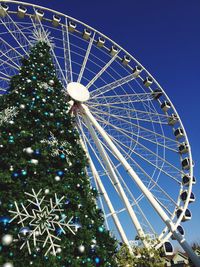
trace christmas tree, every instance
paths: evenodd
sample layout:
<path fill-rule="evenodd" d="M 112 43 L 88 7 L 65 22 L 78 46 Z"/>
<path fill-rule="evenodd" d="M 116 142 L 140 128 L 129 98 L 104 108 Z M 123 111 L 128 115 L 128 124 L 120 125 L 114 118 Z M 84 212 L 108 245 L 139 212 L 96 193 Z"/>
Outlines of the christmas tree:
<path fill-rule="evenodd" d="M 116 250 L 116 241 L 104 227 L 104 219 L 101 211 L 96 205 L 97 191 L 90 186 L 90 182 L 86 173 L 87 159 L 80 143 L 79 135 L 75 127 L 74 117 L 70 115 L 68 100 L 61 83 L 57 78 L 55 69 L 50 52 L 50 46 L 44 41 L 40 40 L 30 48 L 29 57 L 22 59 L 22 65 L 18 75 L 11 79 L 9 93 L 0 98 L 0 149 L 1 153 L 0 164 L 0 181 L 1 191 L 0 216 L 1 246 L 0 265 L 5 267 L 42 266 L 65 267 L 92 266 L 116 266 L 113 256 Z"/>

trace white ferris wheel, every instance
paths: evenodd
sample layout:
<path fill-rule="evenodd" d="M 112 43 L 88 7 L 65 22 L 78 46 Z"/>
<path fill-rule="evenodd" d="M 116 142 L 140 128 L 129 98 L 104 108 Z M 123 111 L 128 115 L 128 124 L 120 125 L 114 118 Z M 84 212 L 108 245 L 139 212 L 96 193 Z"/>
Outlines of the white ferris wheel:
<path fill-rule="evenodd" d="M 171 254 L 174 249 L 168 239 L 176 239 L 194 262 L 196 266 L 200 266 L 199 260 L 185 240 L 182 223 L 191 219 L 192 215 L 189 209 L 189 204 L 195 201 L 195 197 L 192 191 L 192 185 L 196 183 L 193 174 L 193 164 L 190 146 L 183 124 L 174 106 L 165 92 L 149 72 L 134 57 L 108 37 L 82 22 L 56 11 L 29 3 L 0 0 L 0 93 L 4 95 L 9 85 L 10 78 L 19 72 L 21 58 L 27 54 L 36 33 L 49 43 L 57 74 L 70 99 L 71 111 L 76 118 L 76 125 L 81 137 L 81 142 L 89 160 L 88 175 L 100 193 L 98 203 L 104 214 L 106 227 L 125 243 L 129 246 L 137 240 L 147 236 L 154 240 L 154 245 L 158 248 L 163 246 L 167 255 Z M 148 247 L 148 242 L 144 241 L 144 245 Z"/>

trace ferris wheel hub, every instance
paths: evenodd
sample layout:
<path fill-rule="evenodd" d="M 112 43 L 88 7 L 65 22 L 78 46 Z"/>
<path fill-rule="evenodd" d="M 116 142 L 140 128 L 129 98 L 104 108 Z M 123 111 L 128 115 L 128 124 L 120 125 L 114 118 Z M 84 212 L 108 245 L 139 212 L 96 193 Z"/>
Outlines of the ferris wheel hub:
<path fill-rule="evenodd" d="M 89 100 L 90 96 L 88 89 L 83 85 L 77 82 L 70 82 L 67 86 L 67 91 L 70 96 L 74 101 L 81 102 L 87 102 L 85 101 Z"/>

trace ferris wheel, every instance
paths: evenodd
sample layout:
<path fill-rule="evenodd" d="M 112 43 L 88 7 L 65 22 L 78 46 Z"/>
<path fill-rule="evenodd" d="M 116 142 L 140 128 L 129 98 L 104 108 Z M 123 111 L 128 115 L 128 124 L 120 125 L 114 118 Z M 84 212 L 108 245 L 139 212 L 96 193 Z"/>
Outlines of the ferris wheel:
<path fill-rule="evenodd" d="M 99 192 L 98 204 L 104 214 L 106 227 L 130 248 L 131 244 L 147 236 L 153 241 L 156 248 L 163 246 L 167 254 L 173 253 L 173 248 L 168 239 L 176 239 L 181 245 L 196 265 L 200 266 L 199 260 L 185 240 L 182 223 L 191 219 L 192 215 L 188 205 L 196 200 L 192 190 L 192 185 L 196 183 L 193 173 L 193 164 L 190 146 L 185 129 L 174 106 L 164 90 L 148 71 L 129 53 L 105 35 L 78 20 L 53 10 L 28 3 L 16 1 L 0 1 L 0 93 L 4 94 L 8 90 L 10 78 L 19 72 L 22 57 L 28 55 L 29 51 L 35 40 L 46 40 L 51 48 L 51 52 L 58 76 L 64 87 L 63 99 L 69 99 L 70 108 L 69 112 L 76 118 L 76 126 L 80 135 L 80 141 L 89 160 L 88 172 L 91 182 Z M 143 241 L 145 246 L 149 245 L 147 241 Z"/>

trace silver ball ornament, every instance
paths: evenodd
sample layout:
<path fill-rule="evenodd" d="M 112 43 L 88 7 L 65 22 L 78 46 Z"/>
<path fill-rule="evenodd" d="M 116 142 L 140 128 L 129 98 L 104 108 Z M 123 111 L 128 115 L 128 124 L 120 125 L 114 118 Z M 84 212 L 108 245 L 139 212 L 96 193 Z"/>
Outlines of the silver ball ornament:
<path fill-rule="evenodd" d="M 56 253 L 61 253 L 62 251 L 62 249 L 61 248 L 57 248 Z"/>
<path fill-rule="evenodd" d="M 32 154 L 34 152 L 32 148 L 30 147 L 26 147 L 28 148 L 24 148 L 23 151 L 24 152 L 28 154 Z"/>
<path fill-rule="evenodd" d="M 20 239 L 22 240 L 26 240 L 30 234 L 31 232 L 31 231 L 29 227 L 22 227 L 19 232 L 19 234 L 18 234 Z"/>
<path fill-rule="evenodd" d="M 5 246 L 7 246 L 11 244 L 13 240 L 13 236 L 9 234 L 7 234 L 3 236 L 2 239 L 2 244 Z"/>
<path fill-rule="evenodd" d="M 4 267 L 14 267 L 14 265 L 10 262 L 6 262 L 8 263 L 4 263 L 3 266 Z"/>
<path fill-rule="evenodd" d="M 13 169 L 15 168 L 11 165 L 9 169 L 11 171 L 15 170 Z"/>
<path fill-rule="evenodd" d="M 52 85 L 50 86 L 54 85 L 54 81 L 53 80 L 49 80 L 49 85 Z"/>
<path fill-rule="evenodd" d="M 38 165 L 38 162 L 40 162 L 36 159 L 32 159 L 31 158 L 30 163 L 34 165 Z"/>
<path fill-rule="evenodd" d="M 55 181 L 60 181 L 61 180 L 60 176 L 55 176 L 54 180 L 55 178 Z"/>
<path fill-rule="evenodd" d="M 20 109 L 25 109 L 25 105 L 23 104 L 21 104 L 20 107 Z"/>
<path fill-rule="evenodd" d="M 80 245 L 78 248 L 78 249 L 80 253 L 84 253 L 85 249 L 85 246 L 84 245 Z"/>
<path fill-rule="evenodd" d="M 78 204 L 78 207 L 79 209 L 82 208 L 82 204 Z"/>
<path fill-rule="evenodd" d="M 44 193 L 45 191 L 45 194 L 49 194 L 50 190 L 49 189 L 45 189 Z"/>
<path fill-rule="evenodd" d="M 96 239 L 92 239 L 92 243 L 95 244 L 97 243 Z"/>

